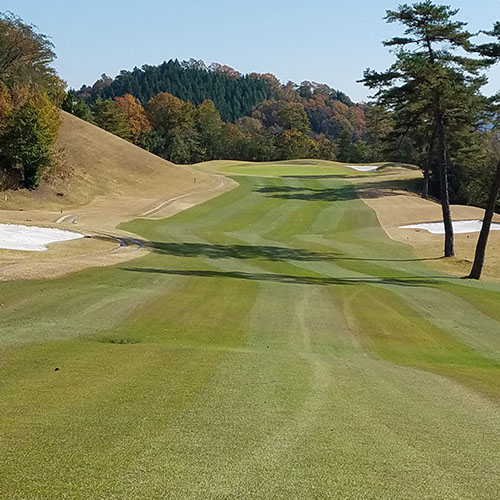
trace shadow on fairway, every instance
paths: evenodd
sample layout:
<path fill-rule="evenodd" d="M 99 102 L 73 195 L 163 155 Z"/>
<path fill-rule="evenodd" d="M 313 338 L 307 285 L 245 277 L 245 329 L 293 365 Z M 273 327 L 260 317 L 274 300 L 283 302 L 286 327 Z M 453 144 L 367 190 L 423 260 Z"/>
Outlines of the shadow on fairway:
<path fill-rule="evenodd" d="M 301 261 L 308 262 L 331 261 L 402 262 L 412 262 L 435 261 L 443 259 L 445 257 L 413 258 L 404 259 L 376 258 L 363 258 L 342 256 L 342 254 L 334 252 L 323 253 L 294 248 L 262 245 L 223 245 L 200 243 L 182 243 L 149 241 L 136 238 L 123 237 L 121 243 L 119 238 L 109 235 L 92 235 L 93 239 L 115 243 L 120 241 L 120 249 L 129 246 L 134 246 L 151 249 L 155 253 L 183 257 L 204 257 L 212 259 L 261 259 L 273 261 Z"/>
<path fill-rule="evenodd" d="M 269 186 L 255 189 L 256 192 L 263 193 L 269 198 L 273 198 L 290 200 L 313 201 L 347 201 L 359 198 L 354 190 L 351 186 L 333 188 L 320 188 L 318 189 L 312 188 L 285 186 Z"/>
<path fill-rule="evenodd" d="M 274 198 L 291 200 L 312 201 L 349 201 L 359 198 L 358 192 L 362 193 L 363 198 L 375 198 L 399 195 L 401 191 L 414 192 L 418 192 L 418 182 L 413 179 L 401 180 L 375 182 L 356 183 L 356 190 L 352 185 L 329 188 L 312 188 L 288 186 L 267 186 L 255 189 L 256 192 L 265 194 L 269 198 Z"/>
<path fill-rule="evenodd" d="M 340 278 L 328 277 L 299 276 L 271 273 L 253 273 L 233 271 L 189 270 L 184 270 L 148 268 L 122 268 L 123 270 L 131 272 L 149 273 L 180 276 L 192 276 L 210 278 L 228 278 L 245 280 L 275 282 L 290 284 L 313 285 L 321 286 L 332 285 L 380 284 L 401 286 L 420 287 L 437 285 L 443 283 L 440 277 L 410 277 L 406 278 L 380 277 L 344 277 Z"/>
<path fill-rule="evenodd" d="M 306 261 L 310 262 L 329 261 L 355 261 L 378 262 L 411 262 L 434 261 L 442 259 L 444 257 L 428 258 L 390 259 L 386 258 L 369 258 L 347 257 L 341 254 L 333 252 L 323 253 L 294 248 L 274 246 L 250 245 L 225 245 L 198 243 L 148 242 L 144 240 L 143 245 L 151 249 L 156 253 L 184 257 L 204 257 L 212 259 L 263 259 L 273 261 Z"/>
<path fill-rule="evenodd" d="M 206 257 L 212 259 L 264 259 L 274 261 L 331 261 L 335 259 L 337 254 L 333 253 L 320 253 L 299 249 L 275 246 L 249 245 L 225 245 L 198 243 L 178 243 L 156 242 L 146 242 L 145 245 L 157 253 L 186 257 Z"/>

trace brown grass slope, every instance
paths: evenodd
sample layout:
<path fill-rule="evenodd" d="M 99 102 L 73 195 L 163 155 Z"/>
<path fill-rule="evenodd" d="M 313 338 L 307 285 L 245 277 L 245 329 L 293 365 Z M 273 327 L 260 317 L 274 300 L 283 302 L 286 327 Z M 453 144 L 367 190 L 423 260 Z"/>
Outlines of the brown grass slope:
<path fill-rule="evenodd" d="M 213 176 L 197 172 L 187 167 L 175 165 L 91 124 L 65 112 L 61 112 L 62 120 L 57 146 L 62 153 L 62 165 L 54 168 L 37 191 L 20 190 L 16 191 L 7 191 L 7 202 L 4 195 L 0 201 L 0 209 L 56 208 L 87 204 L 99 196 L 121 197 L 125 196 L 153 198 L 172 196 L 191 191 L 196 178 L 203 186 L 206 182 L 213 183 Z"/>

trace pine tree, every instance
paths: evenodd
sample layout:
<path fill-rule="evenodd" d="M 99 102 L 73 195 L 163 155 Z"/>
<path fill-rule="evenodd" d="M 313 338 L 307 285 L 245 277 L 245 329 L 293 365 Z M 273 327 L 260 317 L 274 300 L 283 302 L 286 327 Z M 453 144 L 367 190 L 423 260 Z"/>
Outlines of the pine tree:
<path fill-rule="evenodd" d="M 417 107 L 430 125 L 429 150 L 434 150 L 430 146 L 431 138 L 435 139 L 435 153 L 440 183 L 440 198 L 445 229 L 445 241 L 444 256 L 449 257 L 454 256 L 454 238 L 450 207 L 448 168 L 448 136 L 452 131 L 453 113 L 461 114 L 464 121 L 472 119 L 474 105 L 469 110 L 461 109 L 462 98 L 471 105 L 485 81 L 478 72 L 485 66 L 485 61 L 465 56 L 457 51 L 470 49 L 472 34 L 465 30 L 466 23 L 453 20 L 458 11 L 444 5 L 436 5 L 429 0 L 411 5 L 400 5 L 397 11 L 387 11 L 386 21 L 390 23 L 399 22 L 405 27 L 404 37 L 395 37 L 383 44 L 396 50 L 396 61 L 384 74 L 366 70 L 363 82 L 371 88 L 379 88 L 377 96 L 382 103 L 396 102 L 400 105 Z"/>
<path fill-rule="evenodd" d="M 389 134 L 392 131 L 394 123 L 390 113 L 383 106 L 370 106 L 365 114 L 366 116 L 367 124 L 366 124 L 368 144 L 371 149 L 370 160 L 372 162 L 377 162 L 381 161 L 382 152 Z"/>
<path fill-rule="evenodd" d="M 222 117 L 225 121 L 233 121 L 242 116 L 248 115 L 257 104 L 270 96 L 270 90 L 268 84 L 260 78 L 250 78 L 232 73 L 228 74 L 218 70 L 210 70 L 201 64 L 191 65 L 187 62 L 180 63 L 174 59 L 157 66 L 151 66 L 145 65 L 141 68 L 135 68 L 131 71 L 123 71 L 113 80 L 105 75 L 95 83 L 90 92 L 85 94 L 90 103 L 95 102 L 97 98 L 106 99 L 112 99 L 130 94 L 139 99 L 143 105 L 160 92 L 167 92 L 185 101 L 189 101 L 197 106 L 207 99 L 213 100 Z"/>

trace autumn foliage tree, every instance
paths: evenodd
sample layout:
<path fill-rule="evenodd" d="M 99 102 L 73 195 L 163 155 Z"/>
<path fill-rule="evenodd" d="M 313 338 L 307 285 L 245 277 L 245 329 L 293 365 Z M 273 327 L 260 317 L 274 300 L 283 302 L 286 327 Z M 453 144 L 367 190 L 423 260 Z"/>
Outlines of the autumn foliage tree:
<path fill-rule="evenodd" d="M 137 98 L 144 105 L 157 95 L 167 93 L 199 107 L 206 99 L 213 102 L 223 121 L 234 123 L 240 118 L 253 115 L 254 110 L 265 101 L 276 101 L 301 104 L 307 115 L 313 137 L 321 135 L 334 142 L 343 130 L 348 129 L 355 141 L 362 139 L 365 125 L 364 114 L 364 105 L 355 105 L 347 95 L 324 84 L 306 81 L 298 85 L 291 81 L 283 83 L 272 73 L 254 73 L 243 75 L 233 68 L 219 63 L 213 63 L 208 66 L 201 60 L 191 59 L 187 61 L 172 60 L 157 66 L 146 65 L 131 71 L 122 71 L 112 80 L 105 74 L 91 86 L 84 86 L 76 93 L 77 97 L 93 105 L 97 98 L 112 99 L 130 94 Z"/>
<path fill-rule="evenodd" d="M 60 118 L 57 108 L 64 98 L 64 90 L 65 84 L 57 75 L 51 64 L 55 56 L 52 44 L 47 36 L 38 32 L 36 27 L 27 24 L 13 14 L 0 14 L 0 162 L 6 172 L 13 176 L 19 171 L 23 171 L 23 182 L 25 187 L 34 189 L 38 186 L 43 169 L 51 165 L 53 158 L 53 150 L 60 124 Z"/>
<path fill-rule="evenodd" d="M 131 137 L 133 142 L 137 142 L 138 138 L 143 134 L 152 131 L 152 126 L 146 116 L 145 110 L 139 100 L 130 94 L 126 94 L 122 97 L 116 97 L 114 100 L 117 106 L 127 117 Z"/>
<path fill-rule="evenodd" d="M 158 94 L 147 103 L 145 108 L 147 117 L 157 130 L 159 128 L 166 130 L 171 130 L 177 128 L 189 128 L 194 125 L 195 108 L 191 103 L 183 101 L 168 92 L 163 92 Z"/>
<path fill-rule="evenodd" d="M 0 81 L 4 82 L 10 88 L 17 84 L 28 85 L 44 89 L 54 103 L 60 104 L 64 98 L 64 83 L 57 75 L 51 64 L 55 57 L 53 44 L 46 35 L 38 32 L 35 26 L 24 23 L 22 19 L 11 13 L 0 13 Z"/>
<path fill-rule="evenodd" d="M 12 99 L 11 94 L 8 88 L 5 83 L 0 81 L 0 134 L 2 131 L 2 129 L 5 124 L 5 120 L 12 108 Z"/>

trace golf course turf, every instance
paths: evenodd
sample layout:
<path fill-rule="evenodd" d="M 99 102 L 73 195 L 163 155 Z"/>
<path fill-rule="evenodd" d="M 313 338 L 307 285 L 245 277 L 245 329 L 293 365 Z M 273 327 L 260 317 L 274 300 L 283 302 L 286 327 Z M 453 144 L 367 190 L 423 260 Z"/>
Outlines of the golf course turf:
<path fill-rule="evenodd" d="M 353 182 L 341 169 L 337 177 L 295 165 L 291 166 L 293 178 L 273 177 L 280 166 L 250 167 L 237 171 L 238 187 L 166 220 L 136 219 L 121 227 L 141 238 L 152 251 L 146 256 L 112 267 L 92 269 L 54 280 L 0 283 L 0 498 L 9 500 L 72 499 L 498 499 L 500 489 L 500 284 L 468 282 L 439 273 L 417 257 L 410 246 L 389 239 L 378 224 L 376 215 L 356 194 Z"/>

